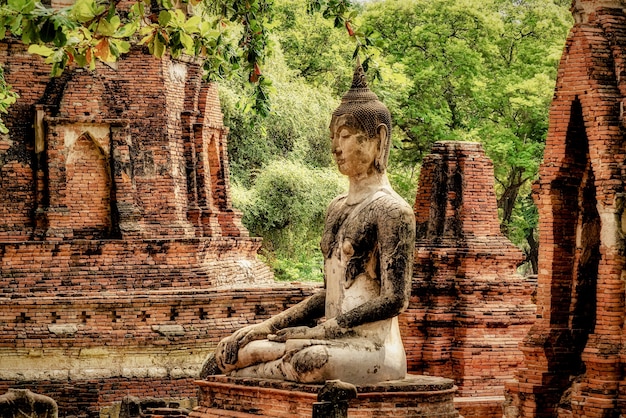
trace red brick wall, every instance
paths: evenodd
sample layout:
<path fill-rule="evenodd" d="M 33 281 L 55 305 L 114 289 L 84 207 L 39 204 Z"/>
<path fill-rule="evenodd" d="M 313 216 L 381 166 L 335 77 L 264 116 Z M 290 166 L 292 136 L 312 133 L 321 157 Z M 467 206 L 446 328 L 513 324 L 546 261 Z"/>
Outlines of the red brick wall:
<path fill-rule="evenodd" d="M 82 135 L 75 143 L 69 154 L 66 165 L 66 181 L 67 205 L 69 212 L 69 216 L 73 223 L 73 233 L 75 237 L 86 238 L 90 239 L 110 236 L 111 228 L 111 204 L 110 200 L 111 191 L 110 168 L 107 163 L 107 159 L 103 152 L 89 135 Z"/>
<path fill-rule="evenodd" d="M 423 163 L 415 206 L 417 233 L 413 288 L 408 311 L 402 315 L 403 339 L 407 348 L 410 372 L 453 378 L 458 386 L 460 397 L 504 396 L 504 381 L 511 379 L 523 358 L 518 345 L 534 321 L 535 308 L 531 301 L 532 285 L 516 273 L 517 264 L 521 261 L 521 253 L 499 231 L 496 200 L 493 184 L 493 166 L 478 143 L 438 142 Z"/>
<path fill-rule="evenodd" d="M 254 416 L 273 418 L 311 418 L 314 401 L 323 385 L 299 384 L 290 382 L 270 381 L 231 378 L 222 376 L 211 376 L 205 381 L 199 382 L 199 407 L 195 409 L 190 416 L 196 418 L 226 417 L 231 418 Z M 397 417 L 411 418 L 428 417 L 455 418 L 459 416 L 453 404 L 454 387 L 450 379 L 420 377 L 420 384 L 410 385 L 408 379 L 399 384 L 392 382 L 375 385 L 357 387 L 357 398 L 349 401 L 348 416 L 352 418 Z"/>
<path fill-rule="evenodd" d="M 220 339 L 247 324 L 261 321 L 282 311 L 315 291 L 315 286 L 283 286 L 214 290 L 186 289 L 146 292 L 139 291 L 91 293 L 83 294 L 69 286 L 60 285 L 61 291 L 76 295 L 39 296 L 35 301 L 31 298 L 4 298 L 0 306 L 0 394 L 10 387 L 25 388 L 52 397 L 59 402 L 60 416 L 79 415 L 97 416 L 100 409 L 128 395 L 140 397 L 194 397 L 197 389 L 192 382 L 199 371 L 200 361 L 212 350 Z M 74 326 L 74 333 L 55 333 L 55 327 Z M 56 360 L 54 367 L 40 368 L 41 364 Z M 141 353 L 152 356 L 148 363 L 142 361 Z M 162 331 L 167 327 L 176 331 L 169 334 Z M 85 370 L 96 363 L 100 369 Z"/>
<path fill-rule="evenodd" d="M 4 386 L 18 382 L 40 393 L 80 393 L 90 413 L 133 387 L 137 396 L 172 396 L 173 385 L 186 383 L 198 360 L 223 336 L 248 323 L 261 320 L 310 294 L 311 287 L 257 288 L 250 284 L 271 280 L 269 269 L 254 258 L 260 242 L 249 237 L 230 201 L 226 135 L 215 87 L 202 82 L 200 65 L 192 60 L 155 59 L 136 48 L 113 68 L 100 64 L 96 73 L 77 68 L 52 81 L 42 61 L 26 53 L 23 45 L 9 40 L 0 44 L 0 57 L 7 79 L 21 96 L 5 119 L 11 133 L 0 137 L 0 284 L 0 360 Z M 530 322 L 529 288 L 512 272 L 520 254 L 499 236 L 490 164 L 475 144 L 457 146 L 446 144 L 435 147 L 431 171 L 425 166 L 415 208 L 420 236 L 417 243 L 415 279 L 410 309 L 401 318 L 411 371 L 454 377 L 464 397 L 500 394 L 503 382 L 520 362 L 516 344 Z M 154 387 L 149 385 L 148 368 L 140 365 L 131 370 L 118 370 L 127 361 L 151 354 L 156 361 L 179 360 L 182 352 L 193 358 L 193 365 L 186 369 L 178 363 L 155 365 Z M 101 368 L 84 370 L 81 361 L 91 361 Z M 25 364 L 34 366 L 21 378 L 19 368 Z M 46 373 L 47 359 L 60 359 Z M 37 110 L 43 116 L 41 124 L 33 124 Z M 237 285 L 239 290 L 215 290 L 219 287 Z M 447 171 L 436 162 L 446 158 Z M 106 354 L 86 355 L 96 349 Z"/>
<path fill-rule="evenodd" d="M 77 68 L 51 81 L 48 66 L 34 56 L 26 54 L 24 46 L 9 40 L 0 44 L 0 62 L 5 63 L 5 77 L 21 97 L 5 118 L 11 133 L 0 138 L 0 168 L 4 173 L 0 186 L 8 192 L 0 196 L 0 206 L 4 216 L 0 220 L 0 238 L 7 240 L 27 239 L 34 234 L 56 239 L 71 238 L 73 228 L 80 229 L 91 215 L 82 216 L 76 224 L 77 211 L 67 208 L 80 200 L 68 195 L 68 174 L 76 174 L 67 164 L 74 161 L 71 135 L 75 133 L 95 137 L 94 129 L 109 129 L 109 135 L 95 139 L 102 152 L 102 167 L 110 167 L 110 185 L 106 184 L 106 176 L 82 178 L 85 189 L 105 191 L 109 187 L 113 231 L 131 220 L 144 238 L 171 236 L 246 236 L 247 232 L 240 222 L 240 214 L 233 210 L 228 189 L 228 164 L 226 151 L 226 130 L 223 126 L 215 87 L 202 82 L 200 64 L 192 60 L 155 59 L 140 49 L 133 50 L 120 61 L 115 69 L 100 64 L 96 73 Z M 41 149 L 35 149 L 34 130 L 35 104 L 44 112 L 42 127 L 45 138 Z M 94 216 L 102 221 L 102 214 L 94 208 Z"/>
<path fill-rule="evenodd" d="M 226 139 L 216 87 L 203 82 L 200 63 L 191 59 L 155 59 L 138 47 L 112 67 L 99 64 L 96 73 L 83 69 L 69 70 L 60 78 L 49 79 L 49 67 L 18 42 L 7 40 L 0 43 L 0 58 L 8 81 L 21 96 L 5 118 L 10 133 L 0 136 L 0 304 L 0 388 L 24 386 L 62 401 L 62 414 L 85 413 L 95 417 L 99 408 L 128 394 L 165 397 L 194 395 L 189 378 L 196 375 L 202 360 L 218 340 L 235 329 L 281 311 L 311 293 L 312 288 L 257 287 L 273 283 L 271 270 L 256 258 L 261 240 L 249 237 L 230 201 Z"/>
<path fill-rule="evenodd" d="M 510 416 L 535 417 L 570 416 L 602 417 L 623 414 L 625 397 L 622 388 L 624 382 L 623 362 L 624 284 L 623 223 L 624 162 L 623 105 L 626 89 L 623 75 L 626 22 L 623 6 L 617 2 L 613 8 L 604 7 L 608 2 L 577 1 L 574 13 L 578 22 L 570 32 L 559 67 L 554 99 L 550 111 L 550 122 L 543 163 L 535 189 L 540 221 L 539 227 L 540 247 L 537 302 L 539 319 L 521 346 L 526 361 L 517 375 L 517 382 L 508 386 L 512 399 Z"/>

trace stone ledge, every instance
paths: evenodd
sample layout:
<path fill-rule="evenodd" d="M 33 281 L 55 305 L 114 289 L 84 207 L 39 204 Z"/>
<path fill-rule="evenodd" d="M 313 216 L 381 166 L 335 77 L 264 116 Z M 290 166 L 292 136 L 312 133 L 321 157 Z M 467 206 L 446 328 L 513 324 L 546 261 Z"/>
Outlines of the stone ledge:
<path fill-rule="evenodd" d="M 199 407 L 192 412 L 191 417 L 198 418 L 221 417 L 235 418 L 249 416 L 280 418 L 294 417 L 311 418 L 313 404 L 317 399 L 317 394 L 323 385 L 297 383 L 262 379 L 234 378 L 220 375 L 209 377 L 205 380 L 195 382 L 199 387 Z M 428 417 L 455 418 L 459 416 L 455 408 L 453 400 L 456 387 L 451 379 L 429 376 L 416 376 L 408 375 L 406 379 L 370 385 L 357 386 L 357 398 L 349 402 L 349 417 L 360 418 L 382 416 L 415 418 Z"/>

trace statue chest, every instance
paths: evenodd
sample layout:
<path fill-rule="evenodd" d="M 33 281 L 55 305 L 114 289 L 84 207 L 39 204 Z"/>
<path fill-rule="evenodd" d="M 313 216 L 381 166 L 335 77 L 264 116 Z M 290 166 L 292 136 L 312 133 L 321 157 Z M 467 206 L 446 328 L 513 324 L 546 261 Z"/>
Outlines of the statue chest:
<path fill-rule="evenodd" d="M 358 207 L 340 204 L 335 206 L 329 213 L 321 245 L 325 260 L 325 278 L 327 293 L 327 299 L 326 314 L 332 316 L 345 312 L 379 295 L 380 291 L 377 226 L 375 213 L 371 210 L 371 204 Z"/>

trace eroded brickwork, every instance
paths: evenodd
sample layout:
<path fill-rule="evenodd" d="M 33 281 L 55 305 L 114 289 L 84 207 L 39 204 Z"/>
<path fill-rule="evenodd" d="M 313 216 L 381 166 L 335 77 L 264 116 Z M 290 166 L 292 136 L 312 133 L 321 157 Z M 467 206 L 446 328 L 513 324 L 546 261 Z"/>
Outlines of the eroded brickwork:
<path fill-rule="evenodd" d="M 626 44 L 626 15 L 622 1 L 574 1 L 572 9 L 576 22 L 569 35 L 559 67 L 555 94 L 550 112 L 550 122 L 544 157 L 535 191 L 540 220 L 539 229 L 540 242 L 537 305 L 539 318 L 521 346 L 525 360 L 517 375 L 517 381 L 508 386 L 509 400 L 506 410 L 507 417 L 597 417 L 620 416 L 626 412 L 626 400 L 624 368 L 624 231 L 624 126 L 623 111 L 626 94 L 624 55 Z"/>
<path fill-rule="evenodd" d="M 520 251 L 500 232 L 495 193 L 493 186 L 493 167 L 479 143 L 449 142 L 437 142 L 423 163 L 415 206 L 417 233 L 413 287 L 409 308 L 402 318 L 404 326 L 402 330 L 403 340 L 407 349 L 410 372 L 453 378 L 459 389 L 457 396 L 474 400 L 466 405 L 468 414 L 475 410 L 476 400 L 481 397 L 491 407 L 481 409 L 483 417 L 500 416 L 505 382 L 512 378 L 523 357 L 518 345 L 534 321 L 535 307 L 531 301 L 532 284 L 516 273 L 516 268 L 522 257 Z M 465 414 L 460 402 L 461 416 Z"/>
<path fill-rule="evenodd" d="M 275 285 L 257 288 L 200 290 L 196 289 L 162 292 L 128 291 L 122 295 L 111 292 L 70 297 L 39 296 L 35 302 L 26 298 L 0 305 L 0 392 L 7 387 L 29 388 L 52 397 L 59 403 L 61 415 L 82 415 L 97 416 L 99 409 L 129 395 L 140 397 L 194 397 L 197 390 L 192 383 L 204 358 L 220 339 L 245 325 L 258 322 L 278 313 L 311 294 L 317 287 L 305 286 Z M 70 293 L 71 286 L 59 287 Z"/>
<path fill-rule="evenodd" d="M 5 118 L 10 133 L 0 136 L 0 360 L 0 388 L 25 387 L 58 399 L 61 415 L 97 416 L 100 408 L 126 396 L 187 397 L 196 395 L 191 381 L 197 374 L 203 358 L 219 339 L 239 327 L 279 312 L 310 293 L 307 287 L 273 288 L 271 270 L 256 258 L 261 240 L 249 237 L 230 201 L 227 154 L 227 129 L 223 125 L 216 86 L 203 82 L 201 64 L 191 59 L 156 59 L 140 48 L 134 49 L 114 66 L 99 65 L 96 72 L 76 68 L 55 79 L 49 79 L 49 67 L 17 41 L 7 40 L 0 43 L 0 57 L 7 80 L 21 97 Z M 244 288 L 248 290 L 224 293 L 223 288 Z"/>
<path fill-rule="evenodd" d="M 127 396 L 186 397 L 196 393 L 192 381 L 204 356 L 221 338 L 244 325 L 270 317 L 314 292 L 314 286 L 269 286 L 270 270 L 254 258 L 261 242 L 249 237 L 230 201 L 226 136 L 215 86 L 201 82 L 201 67 L 192 60 L 155 59 L 136 48 L 114 67 L 99 65 L 96 73 L 77 68 L 51 81 L 48 67 L 11 39 L 0 43 L 0 57 L 7 79 L 21 96 L 5 119 L 11 132 L 0 139 L 0 387 L 26 387 L 56 398 L 63 414 L 96 416 L 100 408 Z M 417 244 L 415 277 L 410 308 L 402 318 L 403 334 L 411 371 L 455 378 L 463 398 L 483 397 L 479 416 L 487 417 L 498 407 L 503 383 L 521 359 L 515 346 L 529 325 L 533 312 L 529 287 L 512 273 L 521 255 L 498 232 L 491 166 L 476 144 L 449 145 L 440 144 L 425 165 L 415 208 L 421 234 Z M 394 398 L 380 401 L 380 408 L 393 408 Z"/>

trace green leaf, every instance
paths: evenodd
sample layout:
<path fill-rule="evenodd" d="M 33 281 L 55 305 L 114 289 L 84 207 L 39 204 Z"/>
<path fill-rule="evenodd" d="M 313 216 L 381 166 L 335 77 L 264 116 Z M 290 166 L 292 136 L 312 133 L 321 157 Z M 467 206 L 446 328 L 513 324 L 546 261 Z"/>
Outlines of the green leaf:
<path fill-rule="evenodd" d="M 71 15 L 79 22 L 86 22 L 90 21 L 95 18 L 97 13 L 97 9 L 96 4 L 94 0 L 77 0 L 74 4 L 71 9 Z"/>
<path fill-rule="evenodd" d="M 129 23 L 120 27 L 114 35 L 116 37 L 123 38 L 127 38 L 133 35 L 139 28 L 139 22 L 137 21 L 133 21 Z"/>
<path fill-rule="evenodd" d="M 157 35 L 158 36 L 154 36 L 153 41 L 151 45 L 150 51 L 155 57 L 160 58 L 164 55 L 165 51 L 165 46 L 163 42 L 161 41 L 161 37 Z"/>
<path fill-rule="evenodd" d="M 169 11 L 162 10 L 159 14 L 158 21 L 159 25 L 164 26 L 166 26 L 170 20 L 171 20 L 172 16 Z"/>
<path fill-rule="evenodd" d="M 195 15 L 188 19 L 183 26 L 183 29 L 188 33 L 199 33 L 200 31 L 201 18 L 197 15 Z"/>
<path fill-rule="evenodd" d="M 117 57 L 120 54 L 124 54 L 129 52 L 131 45 L 128 41 L 116 39 L 112 38 L 114 39 L 110 39 L 110 43 L 112 47 L 114 46 L 119 54 L 115 54 Z"/>
<path fill-rule="evenodd" d="M 194 42 L 191 36 L 183 32 L 180 32 L 180 41 L 184 47 L 186 52 L 189 54 L 192 54 L 194 49 Z"/>
<path fill-rule="evenodd" d="M 57 31 L 56 35 L 53 41 L 53 44 L 58 47 L 61 47 L 67 44 L 67 38 L 66 34 L 62 31 Z"/>
<path fill-rule="evenodd" d="M 26 44 L 34 43 L 39 41 L 39 33 L 36 26 L 32 20 L 24 20 L 23 26 L 21 30 L 22 34 L 22 42 Z"/>
<path fill-rule="evenodd" d="M 119 16 L 115 15 L 108 20 L 105 18 L 100 19 L 97 28 L 97 32 L 105 36 L 113 36 L 119 27 L 121 22 Z"/>
<path fill-rule="evenodd" d="M 35 8 L 35 0 L 8 0 L 8 6 L 12 9 L 21 13 L 27 14 L 32 12 Z"/>
<path fill-rule="evenodd" d="M 76 64 L 77 65 L 81 67 L 85 67 L 87 64 L 86 56 L 83 54 L 75 54 L 74 57 Z"/>
<path fill-rule="evenodd" d="M 55 51 L 55 50 L 44 45 L 35 44 L 31 44 L 28 49 L 28 52 L 32 54 L 36 54 L 44 57 L 48 57 L 52 55 Z"/>

